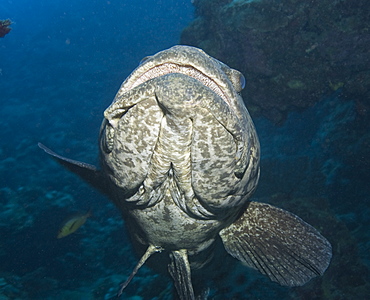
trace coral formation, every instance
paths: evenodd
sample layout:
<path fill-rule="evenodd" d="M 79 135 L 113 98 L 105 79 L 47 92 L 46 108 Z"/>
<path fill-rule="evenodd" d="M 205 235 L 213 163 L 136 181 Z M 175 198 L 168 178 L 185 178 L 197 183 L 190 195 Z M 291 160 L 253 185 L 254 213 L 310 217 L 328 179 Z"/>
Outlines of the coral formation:
<path fill-rule="evenodd" d="M 228 1 L 197 0 L 193 2 L 198 16 L 182 33 L 181 43 L 200 47 L 213 56 L 244 73 L 248 83 L 246 90 L 247 105 L 253 115 L 262 114 L 277 123 L 282 123 L 290 110 L 300 110 L 311 106 L 318 101 L 323 94 L 342 88 L 346 95 L 358 99 L 359 103 L 369 103 L 370 93 L 370 58 L 369 49 L 370 37 L 368 21 L 370 17 L 367 0 L 362 0 L 354 2 L 349 0 L 339 1 L 326 1 L 266 0 L 252 1 L 248 0 Z"/>
<path fill-rule="evenodd" d="M 11 24 L 12 23 L 10 19 L 5 19 L 7 20 L 0 20 L 0 38 L 4 37 L 7 34 L 11 31 L 11 28 L 9 27 Z"/>

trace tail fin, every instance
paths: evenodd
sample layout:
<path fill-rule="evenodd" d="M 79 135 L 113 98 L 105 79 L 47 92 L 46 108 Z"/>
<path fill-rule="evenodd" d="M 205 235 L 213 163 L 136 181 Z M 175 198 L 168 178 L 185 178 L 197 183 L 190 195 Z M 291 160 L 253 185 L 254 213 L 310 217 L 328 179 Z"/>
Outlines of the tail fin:
<path fill-rule="evenodd" d="M 172 251 L 170 255 L 171 259 L 171 263 L 169 265 L 169 272 L 174 281 L 175 286 L 178 294 L 181 300 L 195 300 L 193 288 L 191 280 L 191 276 L 190 265 L 188 259 L 187 250 L 181 249 L 182 250 Z"/>

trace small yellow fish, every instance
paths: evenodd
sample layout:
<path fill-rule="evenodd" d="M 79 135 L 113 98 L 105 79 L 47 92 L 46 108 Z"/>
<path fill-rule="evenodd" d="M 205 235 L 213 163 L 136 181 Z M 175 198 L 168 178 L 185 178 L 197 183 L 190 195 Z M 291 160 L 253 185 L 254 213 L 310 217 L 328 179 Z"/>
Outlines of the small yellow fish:
<path fill-rule="evenodd" d="M 69 235 L 73 233 L 78 229 L 86 222 L 87 218 L 91 216 L 91 210 L 89 210 L 86 214 L 82 215 L 82 214 L 72 216 L 64 222 L 59 231 L 57 237 L 58 239 Z"/>

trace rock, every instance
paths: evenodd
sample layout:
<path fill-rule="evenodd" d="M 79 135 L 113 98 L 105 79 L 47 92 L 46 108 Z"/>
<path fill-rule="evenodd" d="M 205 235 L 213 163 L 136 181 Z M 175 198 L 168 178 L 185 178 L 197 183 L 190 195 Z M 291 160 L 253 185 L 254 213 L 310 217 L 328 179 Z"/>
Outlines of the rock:
<path fill-rule="evenodd" d="M 228 1 L 194 0 L 197 17 L 182 33 L 181 43 L 200 47 L 210 54 L 243 73 L 247 79 L 247 86 L 244 93 L 248 108 L 254 115 L 262 114 L 276 123 L 282 123 L 289 111 L 305 109 L 318 102 L 321 96 L 336 90 L 343 89 L 344 94 L 358 100 L 361 105 L 368 107 L 370 96 L 370 56 L 368 50 L 370 39 L 367 23 L 369 19 L 368 1 L 364 0 L 356 1 L 330 1 L 326 0 L 313 4 L 307 1 L 287 0 L 268 0 L 252 1 L 248 0 Z"/>

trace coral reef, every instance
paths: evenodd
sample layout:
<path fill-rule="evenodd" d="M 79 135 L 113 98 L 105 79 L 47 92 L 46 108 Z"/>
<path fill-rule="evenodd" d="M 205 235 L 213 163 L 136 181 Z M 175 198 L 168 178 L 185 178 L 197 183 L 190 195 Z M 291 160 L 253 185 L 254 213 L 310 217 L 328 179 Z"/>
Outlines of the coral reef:
<path fill-rule="evenodd" d="M 9 27 L 11 24 L 12 23 L 10 19 L 5 19 L 7 20 L 0 20 L 0 38 L 2 38 L 11 31 L 11 28 Z"/>
<path fill-rule="evenodd" d="M 255 1 L 245 0 L 231 1 L 195 0 L 194 3 L 198 17 L 182 32 L 181 43 L 200 47 L 213 56 L 244 73 L 247 80 L 247 87 L 244 92 L 247 100 L 247 105 L 253 115 L 262 114 L 277 123 L 283 123 L 289 110 L 303 110 L 319 101 L 322 95 L 342 88 L 345 95 L 357 100 L 360 105 L 368 108 L 370 103 L 370 55 L 368 46 L 370 42 L 369 24 L 370 14 L 367 0 L 362 0 L 354 2 L 349 0 L 339 1 L 329 1 L 263 0 Z"/>

